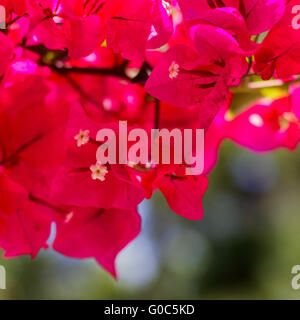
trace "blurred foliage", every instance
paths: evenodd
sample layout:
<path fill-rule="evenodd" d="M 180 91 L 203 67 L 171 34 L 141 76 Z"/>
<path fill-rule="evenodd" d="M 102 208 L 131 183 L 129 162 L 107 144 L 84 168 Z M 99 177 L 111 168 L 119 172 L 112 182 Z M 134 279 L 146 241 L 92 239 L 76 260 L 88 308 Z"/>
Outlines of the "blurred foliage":
<path fill-rule="evenodd" d="M 50 250 L 41 252 L 35 260 L 25 257 L 9 260 L 0 260 L 7 270 L 7 290 L 0 290 L 0 299 L 300 299 L 300 291 L 293 290 L 291 286 L 291 267 L 300 263 L 300 151 L 290 152 L 283 150 L 270 154 L 257 155 L 242 149 L 226 141 L 222 147 L 218 165 L 211 176 L 209 188 L 204 200 L 204 219 L 198 222 L 185 220 L 171 212 L 161 194 L 157 193 L 152 201 L 143 202 L 140 209 L 143 219 L 143 230 L 138 239 L 122 252 L 118 259 L 119 281 L 115 280 L 98 266 L 94 261 L 83 261 L 68 259 Z"/>

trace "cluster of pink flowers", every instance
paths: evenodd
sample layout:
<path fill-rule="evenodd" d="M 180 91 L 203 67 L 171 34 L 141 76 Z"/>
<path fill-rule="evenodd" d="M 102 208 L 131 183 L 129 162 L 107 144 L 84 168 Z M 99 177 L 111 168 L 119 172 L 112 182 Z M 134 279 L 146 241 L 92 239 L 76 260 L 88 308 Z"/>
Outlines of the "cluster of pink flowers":
<path fill-rule="evenodd" d="M 293 28 L 294 6 L 300 4 L 298 0 L 68 0 L 0 0 L 0 5 L 6 9 L 6 27 L 0 33 L 0 246 L 5 252 L 5 257 L 13 257 L 25 254 L 35 257 L 41 248 L 46 248 L 52 222 L 57 226 L 53 249 L 67 256 L 78 258 L 94 258 L 107 270 L 116 277 L 115 260 L 118 253 L 140 233 L 140 218 L 136 207 L 146 198 L 150 198 L 155 190 L 160 189 L 173 212 L 189 219 L 201 219 L 203 215 L 202 198 L 208 187 L 208 174 L 216 164 L 219 146 L 224 139 L 229 139 L 242 146 L 261 153 L 279 148 L 295 149 L 300 141 L 300 88 L 297 83 L 300 72 L 300 29 Z M 100 128 L 114 128 L 120 120 L 127 120 L 129 126 L 150 130 L 154 128 L 205 128 L 205 170 L 200 176 L 185 176 L 185 165 L 140 165 L 97 163 L 95 154 L 100 143 L 95 140 Z M 265 97 L 235 114 L 231 107 L 237 92 L 277 86 L 282 87 L 280 98 Z"/>

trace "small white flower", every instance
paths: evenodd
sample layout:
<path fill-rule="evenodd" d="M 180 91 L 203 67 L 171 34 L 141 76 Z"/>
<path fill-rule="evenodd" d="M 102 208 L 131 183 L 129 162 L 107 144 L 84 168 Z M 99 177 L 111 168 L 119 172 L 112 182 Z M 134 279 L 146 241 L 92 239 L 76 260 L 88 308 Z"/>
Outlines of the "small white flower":
<path fill-rule="evenodd" d="M 90 169 L 92 173 L 92 179 L 95 180 L 99 179 L 100 181 L 104 181 L 105 179 L 105 177 L 108 172 L 106 166 L 99 164 L 101 163 L 97 163 L 94 165 L 90 166 Z"/>
<path fill-rule="evenodd" d="M 174 79 L 177 78 L 178 75 L 180 70 L 179 70 L 180 68 L 178 64 L 174 61 L 173 61 L 170 66 L 169 69 L 169 75 L 170 79 Z"/>
<path fill-rule="evenodd" d="M 80 147 L 83 145 L 84 145 L 89 142 L 89 130 L 84 130 L 86 131 L 81 130 L 80 131 L 74 138 L 76 141 L 77 139 L 77 146 Z"/>

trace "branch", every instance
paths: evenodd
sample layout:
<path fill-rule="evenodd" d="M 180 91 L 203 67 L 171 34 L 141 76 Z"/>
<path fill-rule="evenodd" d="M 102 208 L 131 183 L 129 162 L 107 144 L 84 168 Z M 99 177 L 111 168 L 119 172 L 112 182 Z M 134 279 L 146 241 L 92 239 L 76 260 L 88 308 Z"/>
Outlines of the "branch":
<path fill-rule="evenodd" d="M 63 61 L 68 58 L 68 54 L 67 50 L 48 50 L 45 46 L 41 44 L 32 46 L 26 46 L 26 38 L 24 38 L 21 45 L 24 49 L 28 50 L 40 55 L 40 58 L 37 65 L 47 67 L 56 72 L 62 75 L 73 73 L 82 74 L 99 75 L 119 77 L 119 78 L 130 81 L 132 80 L 125 72 L 126 66 L 129 61 L 125 61 L 122 65 L 109 69 L 110 68 L 84 68 L 72 67 L 64 66 Z M 49 62 L 45 62 L 44 57 L 51 51 L 56 58 Z M 62 66 L 59 65 L 61 62 Z"/>
<path fill-rule="evenodd" d="M 126 74 L 122 68 L 114 68 L 110 69 L 100 68 L 87 68 L 69 67 L 71 68 L 65 67 L 58 67 L 52 64 L 49 64 L 41 62 L 38 64 L 41 66 L 46 66 L 48 67 L 52 70 L 60 74 L 64 75 L 72 73 L 82 74 L 97 75 L 113 76 L 130 81 L 132 80 L 126 75 Z"/>

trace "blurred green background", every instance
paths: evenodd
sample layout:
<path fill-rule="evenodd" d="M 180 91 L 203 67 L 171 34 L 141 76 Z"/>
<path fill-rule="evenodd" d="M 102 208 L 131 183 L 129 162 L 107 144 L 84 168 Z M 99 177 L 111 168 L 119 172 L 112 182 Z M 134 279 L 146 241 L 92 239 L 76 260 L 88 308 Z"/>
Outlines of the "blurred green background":
<path fill-rule="evenodd" d="M 0 260 L 7 270 L 7 290 L 0 290 L 0 299 L 300 299 L 300 292 L 291 288 L 291 267 L 300 263 L 300 150 L 291 153 L 285 150 L 259 155 L 249 152 L 226 141 L 222 146 L 218 164 L 210 177 L 210 185 L 204 199 L 204 219 L 198 222 L 188 221 L 174 214 L 168 207 L 160 193 L 156 193 L 153 200 L 143 202 L 140 208 L 143 221 L 143 227 L 141 235 L 121 253 L 117 261 L 120 280 L 116 281 L 92 260 L 79 261 L 66 258 L 50 250 L 41 252 L 33 262 L 28 256 L 10 260 Z"/>

